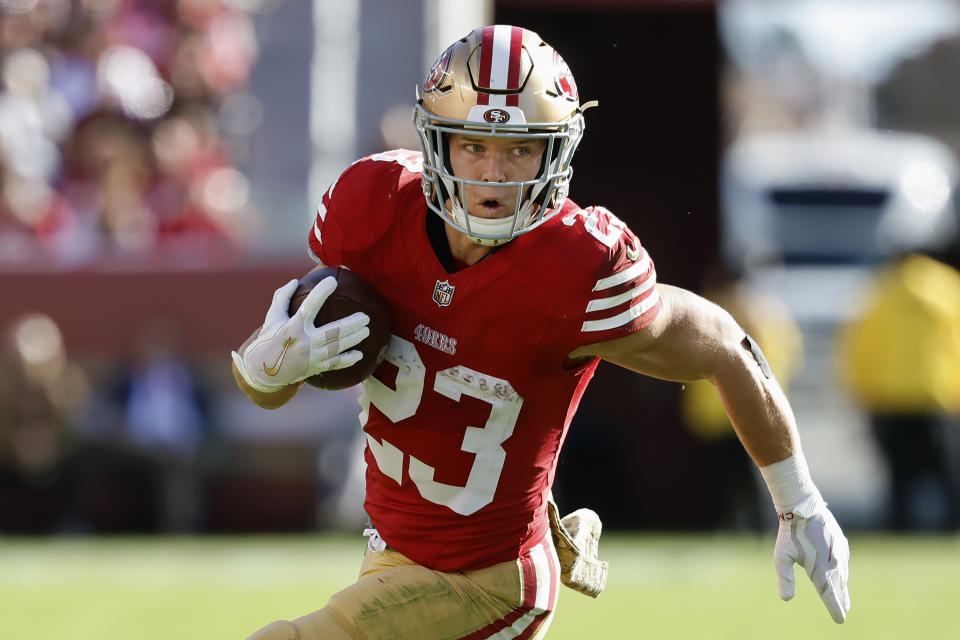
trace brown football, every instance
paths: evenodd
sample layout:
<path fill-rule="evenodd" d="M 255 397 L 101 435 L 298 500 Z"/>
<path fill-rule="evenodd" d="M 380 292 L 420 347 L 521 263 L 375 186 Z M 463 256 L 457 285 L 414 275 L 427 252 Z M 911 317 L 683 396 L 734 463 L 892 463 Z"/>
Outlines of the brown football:
<path fill-rule="evenodd" d="M 314 323 L 317 327 L 345 317 L 360 310 L 370 317 L 370 335 L 353 348 L 358 349 L 364 354 L 362 359 L 348 368 L 325 372 L 306 379 L 308 383 L 321 389 L 336 390 L 354 386 L 370 376 L 379 365 L 386 353 L 391 333 L 390 313 L 386 302 L 374 288 L 348 269 L 341 267 L 326 267 L 309 273 L 300 279 L 298 287 L 291 300 L 288 312 L 293 315 L 314 286 L 327 277 L 332 276 L 337 279 L 337 287 L 317 313 Z"/>

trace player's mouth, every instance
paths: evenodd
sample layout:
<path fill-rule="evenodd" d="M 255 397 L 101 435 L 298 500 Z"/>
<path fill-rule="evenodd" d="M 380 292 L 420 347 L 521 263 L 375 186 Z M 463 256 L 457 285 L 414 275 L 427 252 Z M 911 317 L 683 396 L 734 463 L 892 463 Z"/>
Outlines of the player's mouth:
<path fill-rule="evenodd" d="M 479 211 L 486 216 L 493 216 L 502 215 L 506 208 L 506 204 L 500 200 L 493 198 L 478 200 L 477 206 Z"/>

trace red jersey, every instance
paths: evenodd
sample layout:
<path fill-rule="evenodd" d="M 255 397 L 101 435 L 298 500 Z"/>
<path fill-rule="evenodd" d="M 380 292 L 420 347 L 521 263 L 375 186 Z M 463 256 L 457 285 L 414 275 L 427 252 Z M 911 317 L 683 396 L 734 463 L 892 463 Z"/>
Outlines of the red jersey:
<path fill-rule="evenodd" d="M 476 264 L 450 274 L 445 270 L 428 240 L 425 221 L 428 211 L 421 186 L 421 155 L 410 151 L 394 151 L 365 158 L 349 167 L 323 197 L 309 241 L 311 253 L 326 266 L 346 266 L 378 289 L 391 305 L 393 332 L 386 360 L 363 386 L 361 421 L 366 437 L 366 512 L 386 543 L 424 566 L 440 570 L 469 570 L 519 558 L 547 534 L 546 503 L 565 433 L 599 360 L 569 361 L 568 354 L 578 347 L 626 336 L 650 324 L 660 310 L 653 263 L 632 232 L 610 212 L 600 207 L 581 209 L 568 199 L 560 212 L 535 229 L 514 239 Z"/>

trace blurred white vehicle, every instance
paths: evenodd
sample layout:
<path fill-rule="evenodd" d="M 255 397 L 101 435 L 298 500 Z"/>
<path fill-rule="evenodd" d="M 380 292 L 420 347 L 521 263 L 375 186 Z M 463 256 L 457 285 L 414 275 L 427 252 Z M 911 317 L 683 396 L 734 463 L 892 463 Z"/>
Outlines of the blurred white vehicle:
<path fill-rule="evenodd" d="M 736 141 L 725 155 L 721 177 L 723 254 L 728 263 L 792 299 L 787 301 L 799 320 L 835 321 L 855 303 L 848 288 L 871 266 L 899 252 L 943 247 L 958 231 L 953 191 L 960 175 L 955 157 L 943 143 L 923 135 L 865 129 L 827 129 L 812 131 L 792 131 L 752 135 Z M 818 282 L 811 290 L 802 285 L 810 276 Z"/>

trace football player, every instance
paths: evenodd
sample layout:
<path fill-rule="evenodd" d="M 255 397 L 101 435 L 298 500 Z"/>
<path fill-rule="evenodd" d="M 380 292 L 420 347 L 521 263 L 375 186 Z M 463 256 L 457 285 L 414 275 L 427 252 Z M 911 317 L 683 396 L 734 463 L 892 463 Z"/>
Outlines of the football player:
<path fill-rule="evenodd" d="M 367 549 L 357 582 L 333 596 L 325 607 L 295 620 L 273 622 L 251 636 L 257 640 L 355 638 L 379 639 L 542 638 L 551 622 L 560 580 L 595 596 L 603 586 L 604 568 L 594 557 L 600 523 L 586 510 L 559 520 L 549 498 L 557 462 L 569 423 L 600 358 L 657 378 L 679 381 L 707 378 L 717 386 L 741 440 L 763 473 L 781 523 L 774 551 L 781 598 L 794 596 L 794 562 L 804 567 L 835 621 L 844 622 L 848 609 L 848 543 L 811 478 L 790 407 L 756 343 L 723 310 L 688 291 L 656 282 L 653 260 L 629 228 L 604 207 L 580 207 L 567 197 L 574 153 L 584 131 L 584 112 L 573 76 L 560 54 L 528 29 L 499 25 L 476 29 L 442 53 L 428 74 L 413 115 L 422 150 L 380 153 L 353 163 L 325 193 L 309 236 L 309 251 L 320 265 L 346 266 L 379 290 L 389 303 L 394 328 L 385 362 L 363 384 L 361 423 L 365 433 Z M 292 318 L 286 312 L 296 279 L 277 290 L 264 325 L 232 356 L 239 387 L 258 405 L 274 408 L 291 399 L 307 376 L 352 365 L 361 356 L 353 347 L 367 335 L 365 313 L 314 329 L 311 318 L 336 285 L 331 278 L 317 286 Z"/>

